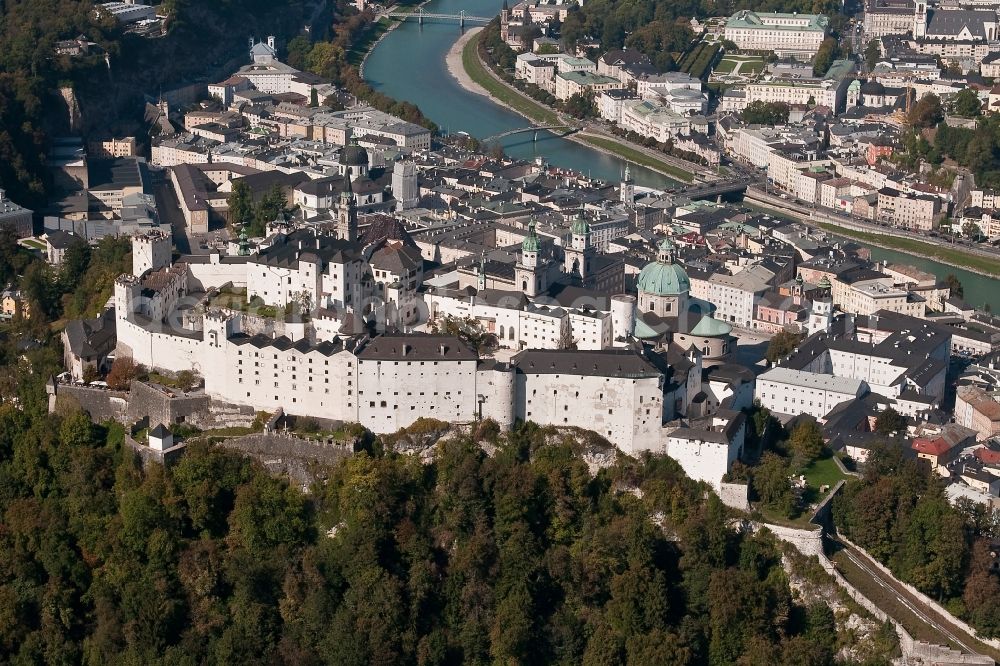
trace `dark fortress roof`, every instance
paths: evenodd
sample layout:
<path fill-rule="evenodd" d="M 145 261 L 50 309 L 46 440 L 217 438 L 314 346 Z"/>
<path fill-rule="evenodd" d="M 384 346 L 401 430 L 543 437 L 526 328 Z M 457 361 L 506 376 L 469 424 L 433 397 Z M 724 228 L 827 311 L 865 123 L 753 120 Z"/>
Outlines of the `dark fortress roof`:
<path fill-rule="evenodd" d="M 399 335 L 386 334 L 371 339 L 360 347 L 357 352 L 358 360 L 365 361 L 475 361 L 479 358 L 476 353 L 457 337 L 446 335 L 419 334 Z"/>
<path fill-rule="evenodd" d="M 511 365 L 524 374 L 557 374 L 599 376 L 630 378 L 648 378 L 661 376 L 662 372 L 640 354 L 630 350 L 611 350 L 589 351 L 567 350 L 525 350 L 514 357 L 511 361 Z"/>
<path fill-rule="evenodd" d="M 389 215 L 366 216 L 363 221 L 369 223 L 361 239 L 361 245 L 365 247 L 385 241 L 401 241 L 405 246 L 416 248 L 417 246 L 401 221 Z"/>
<path fill-rule="evenodd" d="M 361 259 L 361 248 L 357 243 L 336 239 L 330 236 L 318 236 L 311 230 L 297 230 L 289 234 L 278 234 L 271 246 L 262 250 L 251 258 L 256 262 L 278 267 L 297 269 L 301 258 L 319 262 L 324 269 L 329 263 L 346 263 Z"/>

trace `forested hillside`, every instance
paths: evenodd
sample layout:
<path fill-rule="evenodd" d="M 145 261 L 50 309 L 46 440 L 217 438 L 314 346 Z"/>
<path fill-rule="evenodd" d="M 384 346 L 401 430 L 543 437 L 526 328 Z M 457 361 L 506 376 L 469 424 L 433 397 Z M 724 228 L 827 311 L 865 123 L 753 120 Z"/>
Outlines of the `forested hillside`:
<path fill-rule="evenodd" d="M 577 454 L 581 445 L 527 425 L 503 442 L 487 425 L 474 438 L 499 444 L 491 457 L 470 437 L 455 437 L 439 446 L 434 464 L 382 451 L 379 443 L 325 473 L 326 481 L 304 495 L 249 460 L 221 449 L 193 446 L 174 467 L 141 469 L 123 447 L 121 427 L 92 426 L 84 414 L 70 409 L 55 417 L 0 406 L 0 621 L 0 655 L 15 663 L 385 664 L 829 664 L 839 644 L 832 614 L 823 602 L 801 608 L 793 599 L 773 540 L 735 533 L 715 496 L 709 498 L 668 459 L 625 460 L 593 476 Z"/>
<path fill-rule="evenodd" d="M 66 131 L 64 111 L 51 95 L 56 88 L 68 85 L 76 90 L 83 113 L 84 131 L 138 132 L 143 110 L 143 93 L 154 94 L 162 87 L 207 74 L 206 70 L 245 54 L 247 37 L 271 34 L 290 37 L 298 33 L 311 11 L 306 0 L 167 0 L 164 6 L 171 16 L 166 37 L 151 39 L 123 34 L 112 18 L 97 18 L 91 0 L 3 0 L 0 4 L 0 187 L 6 188 L 10 197 L 26 206 L 38 206 L 45 201 L 46 177 L 43 166 L 48 135 Z M 54 55 L 55 42 L 82 34 L 100 45 L 110 55 L 110 71 L 101 55 L 76 59 Z"/>

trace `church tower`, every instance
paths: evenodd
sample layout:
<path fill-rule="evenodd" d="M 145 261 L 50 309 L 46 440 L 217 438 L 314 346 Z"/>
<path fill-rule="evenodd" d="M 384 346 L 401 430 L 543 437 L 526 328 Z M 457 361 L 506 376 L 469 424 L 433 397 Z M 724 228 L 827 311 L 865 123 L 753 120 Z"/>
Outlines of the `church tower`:
<path fill-rule="evenodd" d="M 486 262 L 485 249 L 481 255 L 478 269 L 477 282 L 477 290 L 481 292 L 486 289 Z"/>
<path fill-rule="evenodd" d="M 565 250 L 564 272 L 571 276 L 574 280 L 583 281 L 590 276 L 591 259 L 593 252 L 590 243 L 590 229 L 582 210 L 571 226 L 571 239 L 570 244 Z"/>
<path fill-rule="evenodd" d="M 926 0 L 917 0 L 915 7 L 913 31 L 913 38 L 920 39 L 925 37 L 928 18 L 927 13 L 927 5 Z"/>
<path fill-rule="evenodd" d="M 832 287 L 828 278 L 825 275 L 818 285 L 821 291 L 813 300 L 808 323 L 808 335 L 813 335 L 818 332 L 829 332 L 832 322 L 832 316 L 833 304 L 831 291 Z"/>
<path fill-rule="evenodd" d="M 509 33 L 509 8 L 507 0 L 504 0 L 500 15 L 501 39 L 505 42 L 507 41 Z"/>
<path fill-rule="evenodd" d="M 515 268 L 515 287 L 521 289 L 524 294 L 530 297 L 535 297 L 548 288 L 545 271 L 540 270 L 539 263 L 540 242 L 535 231 L 535 222 L 532 217 L 528 227 L 528 233 L 522 242 L 520 259 Z"/>
<path fill-rule="evenodd" d="M 626 166 L 624 173 L 624 177 L 621 183 L 620 194 L 621 192 L 621 202 L 630 207 L 634 205 L 635 195 L 634 183 L 632 182 L 629 165 Z"/>
<path fill-rule="evenodd" d="M 337 207 L 337 235 L 338 239 L 356 242 L 358 238 L 358 226 L 356 204 L 354 195 L 352 189 L 351 178 L 349 174 L 345 176 L 346 185 L 344 190 L 341 194 L 339 203 Z"/>

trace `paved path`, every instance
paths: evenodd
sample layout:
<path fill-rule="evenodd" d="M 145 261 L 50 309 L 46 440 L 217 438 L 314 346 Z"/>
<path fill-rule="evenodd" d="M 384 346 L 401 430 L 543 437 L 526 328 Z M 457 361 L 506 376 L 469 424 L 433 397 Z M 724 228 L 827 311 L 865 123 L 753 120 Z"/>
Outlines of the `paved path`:
<path fill-rule="evenodd" d="M 832 537 L 831 540 L 841 547 L 850 561 L 897 602 L 913 615 L 918 621 L 923 623 L 968 654 L 984 654 L 994 658 L 996 651 L 985 646 L 925 603 L 921 601 L 892 576 L 886 574 L 866 553 Z M 890 609 L 883 608 L 888 614 L 893 615 Z M 894 617 L 898 622 L 901 618 Z"/>

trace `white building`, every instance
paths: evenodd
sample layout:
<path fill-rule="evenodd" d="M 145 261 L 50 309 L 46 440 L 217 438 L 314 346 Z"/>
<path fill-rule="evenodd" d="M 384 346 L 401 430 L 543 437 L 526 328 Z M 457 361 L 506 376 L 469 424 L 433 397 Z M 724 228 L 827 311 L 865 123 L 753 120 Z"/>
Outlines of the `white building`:
<path fill-rule="evenodd" d="M 675 136 L 687 136 L 690 132 L 690 119 L 675 112 L 666 106 L 646 100 L 635 100 L 622 103 L 620 125 L 624 130 L 636 132 L 642 136 L 652 138 L 661 143 L 665 143 Z"/>
<path fill-rule="evenodd" d="M 791 56 L 806 60 L 813 57 L 826 37 L 830 19 L 822 15 L 757 12 L 750 10 L 742 10 L 732 15 L 725 23 L 724 38 L 734 42 L 743 51 L 755 51 L 772 52 L 780 56 Z"/>
<path fill-rule="evenodd" d="M 801 371 L 778 366 L 760 375 L 756 380 L 755 399 L 772 412 L 791 415 L 808 414 L 818 419 L 822 419 L 835 407 L 842 402 L 864 396 L 868 391 L 868 386 L 864 381 L 842 376 Z"/>
<path fill-rule="evenodd" d="M 683 427 L 672 430 L 668 435 L 666 453 L 683 467 L 686 475 L 694 480 L 709 483 L 718 491 L 721 479 L 732 467 L 733 463 L 742 456 L 745 437 L 745 416 L 739 412 L 724 410 L 688 427 Z"/>

